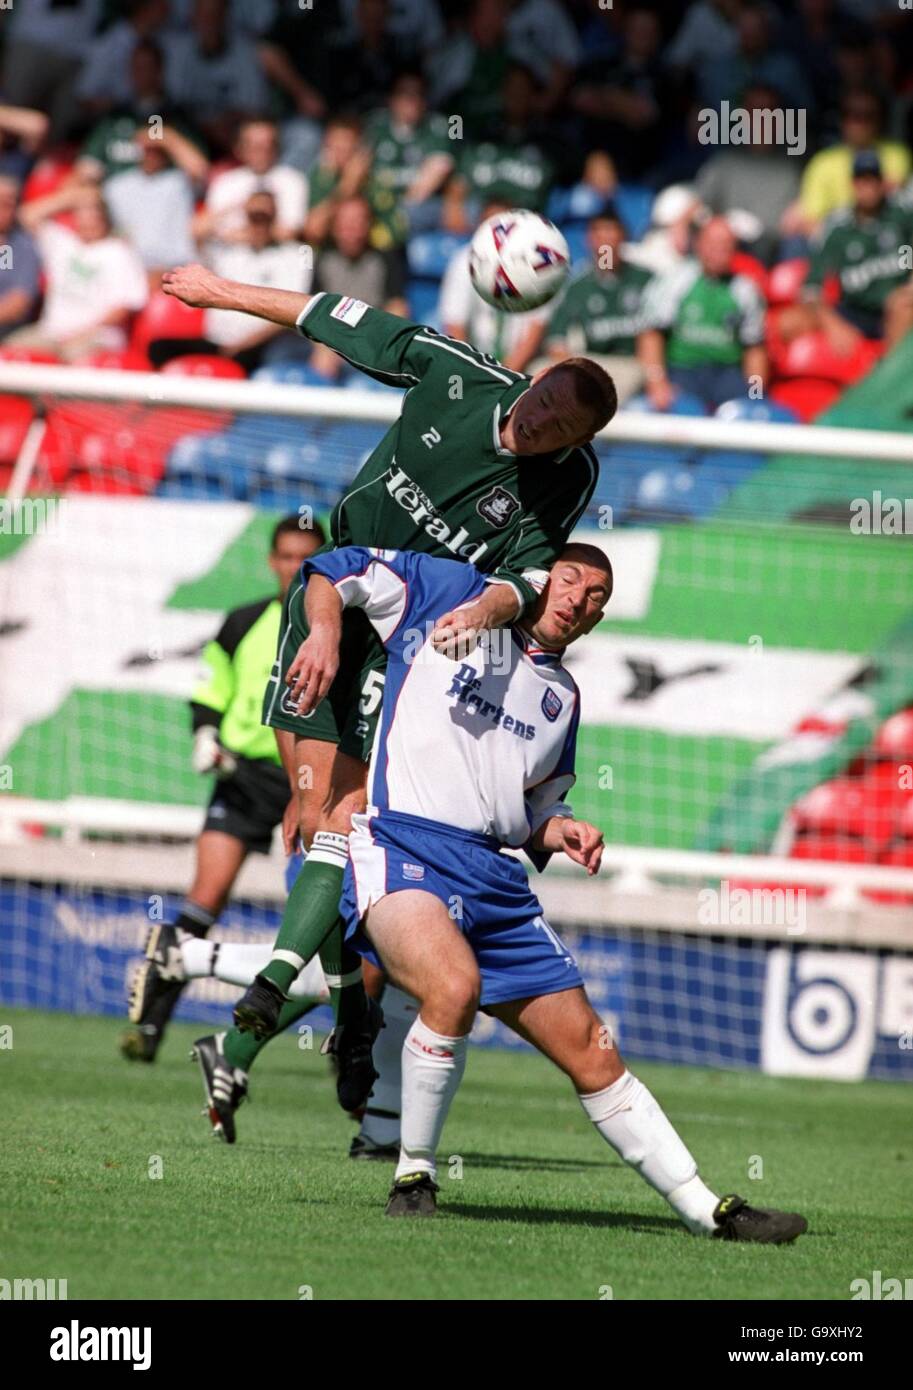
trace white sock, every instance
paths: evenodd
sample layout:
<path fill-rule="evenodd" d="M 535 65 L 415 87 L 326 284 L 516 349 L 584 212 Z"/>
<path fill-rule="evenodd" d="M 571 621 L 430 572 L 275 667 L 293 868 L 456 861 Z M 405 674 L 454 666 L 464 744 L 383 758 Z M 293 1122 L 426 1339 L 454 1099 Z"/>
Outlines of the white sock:
<path fill-rule="evenodd" d="M 427 1028 L 419 1015 L 411 1026 L 402 1049 L 402 1117 L 401 1150 L 395 1176 L 399 1178 L 409 1173 L 427 1172 L 433 1179 L 436 1175 L 435 1155 L 450 1105 L 461 1080 L 465 1065 L 468 1036 L 450 1037 L 438 1034 Z"/>
<path fill-rule="evenodd" d="M 382 998 L 384 1024 L 374 1044 L 372 1055 L 374 1065 L 379 1074 L 366 1107 L 359 1135 L 379 1145 L 399 1143 L 402 1087 L 402 1050 L 407 1035 L 419 1011 L 419 1002 L 394 986 L 386 984 Z"/>
<path fill-rule="evenodd" d="M 582 1106 L 600 1133 L 624 1160 L 667 1200 L 693 1234 L 712 1233 L 716 1228 L 712 1215 L 719 1199 L 707 1188 L 698 1175 L 696 1162 L 649 1090 L 627 1070 L 616 1082 L 599 1092 L 579 1096 Z"/>
<path fill-rule="evenodd" d="M 202 939 L 190 939 L 182 944 L 181 950 L 184 968 L 188 978 L 213 977 L 228 983 L 244 987 L 252 983 L 255 976 L 263 970 L 271 958 L 272 949 L 269 943 L 214 942 Z M 327 998 L 328 992 L 319 959 L 315 958 L 306 965 L 287 991 L 292 998 L 310 997 Z"/>
<path fill-rule="evenodd" d="M 181 944 L 181 954 L 185 973 L 189 979 L 209 977 L 212 970 L 212 958 L 217 943 L 207 939 L 188 936 Z"/>

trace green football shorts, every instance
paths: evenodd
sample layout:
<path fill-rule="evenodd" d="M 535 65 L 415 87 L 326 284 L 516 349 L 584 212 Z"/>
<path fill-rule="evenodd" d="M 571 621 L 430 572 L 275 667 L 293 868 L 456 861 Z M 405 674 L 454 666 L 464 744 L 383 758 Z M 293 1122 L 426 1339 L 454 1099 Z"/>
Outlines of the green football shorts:
<path fill-rule="evenodd" d="M 304 612 L 304 591 L 296 581 L 290 587 L 283 610 L 277 658 L 265 694 L 262 723 L 288 731 L 300 738 L 308 738 L 337 745 L 340 751 L 365 763 L 369 762 L 381 709 L 387 658 L 384 648 L 363 611 L 355 607 L 343 610 L 339 670 L 328 694 L 313 712 L 305 716 L 298 714 L 285 681 L 288 670 L 309 631 Z"/>

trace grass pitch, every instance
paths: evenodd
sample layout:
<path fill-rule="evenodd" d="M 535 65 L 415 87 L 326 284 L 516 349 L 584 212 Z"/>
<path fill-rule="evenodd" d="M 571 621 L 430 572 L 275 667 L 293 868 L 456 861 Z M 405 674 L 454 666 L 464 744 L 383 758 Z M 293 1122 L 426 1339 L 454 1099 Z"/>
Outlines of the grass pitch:
<path fill-rule="evenodd" d="M 67 1278 L 70 1299 L 297 1299 L 310 1293 L 314 1299 L 847 1299 L 854 1277 L 901 1276 L 909 1261 L 910 1091 L 900 1083 L 839 1084 L 644 1064 L 633 1068 L 653 1090 L 697 1157 L 706 1180 L 720 1191 L 739 1191 L 757 1205 L 783 1205 L 807 1214 L 811 1232 L 789 1248 L 768 1248 L 705 1242 L 688 1236 L 663 1203 L 593 1132 L 564 1078 L 538 1055 L 473 1050 L 442 1141 L 440 1215 L 430 1222 L 391 1221 L 382 1214 L 393 1165 L 350 1162 L 345 1155 L 354 1127 L 337 1108 L 325 1061 L 288 1034 L 264 1050 L 253 1072 L 253 1098 L 238 1111 L 238 1145 L 229 1148 L 210 1139 L 198 1069 L 186 1056 L 201 1028 L 174 1024 L 155 1066 L 129 1065 L 117 1053 L 118 1020 L 5 1010 L 0 1021 L 13 1026 L 13 1047 L 0 1051 L 2 1210 L 0 1218 L 0 1278 Z"/>

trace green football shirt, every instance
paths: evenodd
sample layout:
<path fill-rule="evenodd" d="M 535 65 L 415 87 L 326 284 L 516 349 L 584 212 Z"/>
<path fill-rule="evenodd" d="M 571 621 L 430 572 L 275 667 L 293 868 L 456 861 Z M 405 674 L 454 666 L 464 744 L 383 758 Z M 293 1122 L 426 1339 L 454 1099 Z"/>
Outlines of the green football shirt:
<path fill-rule="evenodd" d="M 837 275 L 840 287 L 840 302 L 852 308 L 879 315 L 889 292 L 910 278 L 909 262 L 901 255 L 905 249 L 908 255 L 913 235 L 913 214 L 901 204 L 886 202 L 875 217 L 858 217 L 851 208 L 836 212 L 824 225 L 821 242 L 812 258 L 804 288 L 818 290 L 828 275 Z"/>
<path fill-rule="evenodd" d="M 719 277 L 705 276 L 698 262 L 689 260 L 672 272 L 653 281 L 646 293 L 644 307 L 646 326 L 666 332 L 666 359 L 669 366 L 739 365 L 745 348 L 764 342 L 764 302 L 756 283 L 742 274 Z"/>
<path fill-rule="evenodd" d="M 591 353 L 633 355 L 636 347 L 636 336 L 645 326 L 642 310 L 644 291 L 651 277 L 643 268 L 623 262 L 615 273 L 601 272 L 595 268 L 580 275 L 569 284 L 549 323 L 546 342 L 563 343 L 574 353 Z"/>
<path fill-rule="evenodd" d="M 408 224 L 399 207 L 400 200 L 413 181 L 426 158 L 434 154 L 453 154 L 453 146 L 447 135 L 447 120 L 442 116 L 433 113 L 418 127 L 399 126 L 392 121 L 387 111 L 379 111 L 369 120 L 365 134 L 365 140 L 372 153 L 371 173 L 366 192 L 376 218 L 382 227 L 374 232 L 373 242 L 382 247 L 403 242 L 408 234 Z"/>
<path fill-rule="evenodd" d="M 508 369 L 471 346 L 343 295 L 319 294 L 313 298 L 298 320 L 299 332 L 328 346 L 374 379 L 407 389 L 400 416 L 376 447 L 333 512 L 330 525 L 333 544 L 416 550 L 475 563 L 482 571 L 513 586 L 523 604 L 532 602 L 592 495 L 599 465 L 590 445 L 549 455 L 515 456 L 500 443 L 499 426 L 528 386 L 531 378 Z"/>
<path fill-rule="evenodd" d="M 535 143 L 497 143 L 484 141 L 477 144 L 469 144 L 460 161 L 459 172 L 468 182 L 471 192 L 483 201 L 496 197 L 512 205 L 539 211 L 543 209 L 554 178 L 554 170 L 550 161 Z"/>

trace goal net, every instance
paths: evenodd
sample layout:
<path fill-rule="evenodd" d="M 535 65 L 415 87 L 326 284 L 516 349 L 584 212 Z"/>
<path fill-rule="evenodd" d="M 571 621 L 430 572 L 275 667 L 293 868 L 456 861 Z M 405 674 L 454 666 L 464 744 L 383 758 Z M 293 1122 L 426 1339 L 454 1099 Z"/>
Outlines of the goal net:
<path fill-rule="evenodd" d="M 858 951 L 881 1002 L 902 984 L 884 985 L 880 951 L 912 951 L 913 850 L 913 740 L 895 718 L 913 706 L 913 605 L 908 537 L 892 529 L 890 502 L 910 493 L 912 439 L 849 428 L 839 431 L 773 424 L 738 413 L 719 421 L 619 416 L 599 444 L 601 478 L 579 532 L 610 553 L 617 585 L 605 622 L 568 656 L 583 697 L 574 810 L 600 826 L 617 857 L 613 873 L 639 878 L 627 921 L 597 893 L 571 912 L 575 878 L 551 869 L 541 882 L 550 922 L 573 935 L 604 1010 L 632 1053 L 714 1064 L 758 1065 L 774 940 L 751 916 L 741 925 L 698 920 L 700 890 L 801 887 L 803 865 L 825 865 L 820 882 L 803 884 L 809 902 L 824 915 L 809 937 L 824 951 Z M 10 492 L 0 511 L 0 865 L 0 1003 L 117 1012 L 156 895 L 168 913 L 190 881 L 192 844 L 212 783 L 191 771 L 188 701 L 206 644 L 227 610 L 270 594 L 275 583 L 266 563 L 271 528 L 282 515 L 323 522 L 398 409 L 398 393 L 296 387 L 294 367 L 264 372 L 249 383 L 71 371 L 66 394 L 58 370 L 5 364 L 0 391 L 0 448 Z M 220 930 L 270 939 L 282 906 L 282 865 L 277 855 L 252 865 Z M 873 1057 L 886 1036 L 886 1075 L 911 1056 L 878 1028 L 913 1018 L 910 1001 L 872 1012 Z M 236 990 L 197 984 L 183 1011 L 215 1022 Z M 784 1009 L 795 992 L 798 945 L 785 917 L 778 927 Z M 721 854 L 756 858 L 734 877 L 700 859 Z M 849 937 L 837 921 L 841 891 L 859 931 Z M 663 906 L 670 893 L 691 894 L 692 908 Z M 116 377 L 116 399 L 102 399 L 102 378 Z M 656 855 L 672 855 L 666 877 L 655 872 Z"/>

